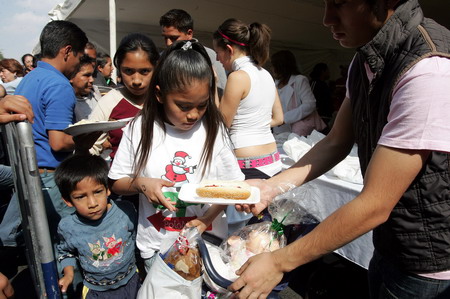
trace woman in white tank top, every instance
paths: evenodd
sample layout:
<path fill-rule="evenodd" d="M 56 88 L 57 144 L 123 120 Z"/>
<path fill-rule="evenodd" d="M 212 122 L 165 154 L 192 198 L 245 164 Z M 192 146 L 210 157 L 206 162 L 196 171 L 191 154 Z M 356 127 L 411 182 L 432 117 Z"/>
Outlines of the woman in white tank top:
<path fill-rule="evenodd" d="M 283 124 L 283 112 L 274 81 L 270 74 L 262 66 L 269 58 L 270 31 L 269 27 L 263 24 L 255 23 L 248 25 L 236 19 L 227 19 L 213 35 L 213 46 L 217 54 L 217 58 L 223 65 L 226 71 L 230 72 L 224 92 L 219 106 L 230 132 L 230 136 L 242 171 L 247 179 L 254 178 L 268 178 L 281 171 L 282 166 L 271 127 Z"/>

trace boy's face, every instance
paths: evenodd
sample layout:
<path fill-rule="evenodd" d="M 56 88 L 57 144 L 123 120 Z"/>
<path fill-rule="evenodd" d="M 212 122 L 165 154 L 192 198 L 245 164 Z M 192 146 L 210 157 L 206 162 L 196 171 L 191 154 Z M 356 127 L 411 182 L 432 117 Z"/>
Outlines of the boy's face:
<path fill-rule="evenodd" d="M 188 30 L 187 33 L 182 32 L 172 26 L 168 27 L 163 26 L 162 28 L 161 26 L 162 33 L 165 43 L 167 47 L 171 46 L 175 41 L 182 40 L 191 40 L 193 37 L 193 30 L 191 29 Z"/>
<path fill-rule="evenodd" d="M 79 215 L 87 219 L 92 220 L 96 220 L 100 219 L 105 212 L 110 208 L 107 198 L 110 194 L 110 191 L 103 185 L 90 178 L 85 178 L 77 184 L 75 189 L 71 192 L 70 196 L 70 200 L 64 199 L 65 203 L 70 207 L 75 207 Z"/>

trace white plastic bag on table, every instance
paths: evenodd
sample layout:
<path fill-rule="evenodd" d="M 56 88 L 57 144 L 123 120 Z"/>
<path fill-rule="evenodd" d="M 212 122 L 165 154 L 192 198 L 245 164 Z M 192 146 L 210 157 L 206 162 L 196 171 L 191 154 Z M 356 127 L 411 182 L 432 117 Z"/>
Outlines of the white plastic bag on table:
<path fill-rule="evenodd" d="M 170 249 L 163 255 L 158 254 L 140 289 L 137 297 L 138 299 L 181 298 L 188 298 L 197 299 L 201 297 L 202 278 L 201 273 L 202 263 L 197 246 L 197 238 L 199 235 L 197 228 L 186 228 L 181 231 L 179 236 Z"/>

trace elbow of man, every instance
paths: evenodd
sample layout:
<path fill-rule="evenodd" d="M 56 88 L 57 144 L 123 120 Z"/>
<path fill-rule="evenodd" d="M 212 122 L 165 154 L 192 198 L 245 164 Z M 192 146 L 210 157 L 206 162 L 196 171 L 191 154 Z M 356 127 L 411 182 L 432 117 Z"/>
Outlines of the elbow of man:
<path fill-rule="evenodd" d="M 368 228 L 372 229 L 384 223 L 388 220 L 395 205 L 395 204 L 380 199 L 380 197 L 363 191 L 358 198 L 356 198 L 355 204 L 357 205 L 357 209 L 361 212 L 361 216 L 365 219 L 365 222 L 368 226 Z"/>
<path fill-rule="evenodd" d="M 380 225 L 384 223 L 388 220 L 391 213 L 392 209 L 390 210 L 386 209 L 382 209 L 384 210 L 378 211 L 378 213 L 374 213 L 376 226 Z"/>
<path fill-rule="evenodd" d="M 58 145 L 59 146 L 52 146 L 51 144 L 50 148 L 51 146 L 52 151 L 56 152 L 65 151 L 65 149 L 63 147 Z"/>
<path fill-rule="evenodd" d="M 49 142 L 49 144 L 52 150 L 56 152 L 65 151 L 69 151 L 73 150 L 73 147 L 71 147 L 66 144 L 65 144 L 63 140 L 57 140 L 57 141 L 50 139 Z"/>
<path fill-rule="evenodd" d="M 389 218 L 393 208 L 387 205 L 381 205 L 381 204 L 376 206 L 369 212 L 370 218 L 370 220 L 373 224 L 373 228 L 374 228 L 386 222 Z"/>
<path fill-rule="evenodd" d="M 65 151 L 73 151 L 75 147 L 75 144 L 72 136 L 64 133 L 64 132 L 56 130 L 49 130 L 48 133 L 48 138 L 49 144 L 52 150 L 56 152 Z"/>

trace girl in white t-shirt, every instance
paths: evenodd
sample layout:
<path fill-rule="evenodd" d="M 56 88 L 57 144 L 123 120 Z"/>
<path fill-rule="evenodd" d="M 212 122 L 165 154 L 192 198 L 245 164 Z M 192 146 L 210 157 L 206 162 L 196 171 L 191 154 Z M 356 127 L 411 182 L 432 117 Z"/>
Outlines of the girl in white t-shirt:
<path fill-rule="evenodd" d="M 191 205 L 178 200 L 179 187 L 186 183 L 198 183 L 203 179 L 244 180 L 244 176 L 240 170 L 229 141 L 221 115 L 215 103 L 216 86 L 214 73 L 208 55 L 201 44 L 193 41 L 179 41 L 166 50 L 154 71 L 150 86 L 150 94 L 139 116 L 126 127 L 108 177 L 113 180 L 112 189 L 115 193 L 127 195 L 139 193 L 139 220 L 137 236 L 137 245 L 145 262 L 147 272 L 157 251 L 163 251 L 171 245 L 173 234 L 177 234 L 185 225 L 196 226 L 201 232 L 208 230 L 221 238 L 225 238 L 227 234 L 227 224 L 223 214 L 224 206 L 214 205 Z"/>

